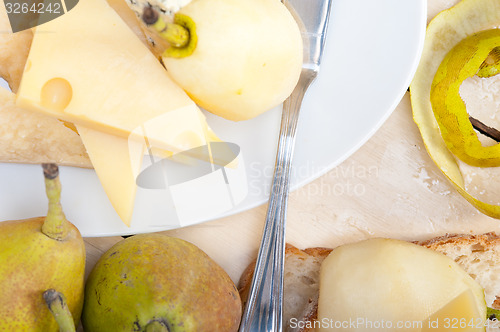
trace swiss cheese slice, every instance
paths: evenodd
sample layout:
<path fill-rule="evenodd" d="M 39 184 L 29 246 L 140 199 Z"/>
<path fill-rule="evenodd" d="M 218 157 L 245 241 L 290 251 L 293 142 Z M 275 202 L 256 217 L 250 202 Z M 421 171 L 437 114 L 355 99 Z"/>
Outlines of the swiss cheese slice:
<path fill-rule="evenodd" d="M 201 145 L 206 144 L 205 134 L 207 126 L 203 116 L 196 105 L 181 88 L 175 84 L 157 59 L 104 0 L 87 0 L 79 2 L 75 8 L 59 18 L 37 27 L 17 97 L 17 105 L 26 109 L 42 112 L 66 121 L 92 129 L 127 138 L 148 122 L 148 141 L 160 148 L 174 152 L 178 152 Z"/>
<path fill-rule="evenodd" d="M 165 151 L 167 155 L 197 147 L 218 139 L 206 124 L 205 117 L 191 99 L 173 82 L 159 62 L 104 0 L 86 0 L 80 2 L 72 11 L 57 19 L 37 27 L 17 98 L 17 106 L 50 115 L 76 124 L 87 151 L 101 183 L 113 206 L 125 224 L 130 225 L 137 186 L 136 181 L 146 142 L 149 148 Z"/>

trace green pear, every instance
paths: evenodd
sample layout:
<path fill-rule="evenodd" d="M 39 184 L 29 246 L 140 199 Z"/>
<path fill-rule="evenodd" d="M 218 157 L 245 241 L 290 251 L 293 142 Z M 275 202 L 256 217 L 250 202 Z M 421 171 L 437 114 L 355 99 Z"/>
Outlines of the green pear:
<path fill-rule="evenodd" d="M 190 41 L 178 47 L 174 45 L 164 53 L 162 60 L 172 78 L 198 105 L 211 112 L 227 119 L 237 121 L 250 119 L 282 103 L 291 93 L 298 82 L 303 60 L 303 48 L 301 34 L 297 23 L 288 9 L 278 0 L 192 0 L 189 4 L 183 7 L 175 14 L 174 23 L 184 27 L 189 31 Z M 142 19 L 165 35 L 173 35 L 183 41 L 182 35 L 151 13 L 151 9 L 147 6 Z"/>
<path fill-rule="evenodd" d="M 118 243 L 108 250 L 99 260 L 89 276 L 85 289 L 85 300 L 82 318 L 82 322 L 86 332 L 99 331 L 111 332 L 116 331 L 234 331 L 238 329 L 241 316 L 241 301 L 236 287 L 225 271 L 200 249 L 194 245 L 183 240 L 159 234 L 144 234 L 130 237 Z"/>
<path fill-rule="evenodd" d="M 78 229 L 65 218 L 60 203 L 60 196 L 61 188 L 58 175 L 58 167 L 53 164 L 44 164 L 45 185 L 49 203 L 48 216 L 22 220 L 0 222 L 0 331 L 58 331 L 59 327 L 44 301 L 43 294 L 48 289 L 56 289 L 66 296 L 68 307 L 74 319 L 74 324 L 78 324 L 83 304 L 84 285 L 85 251 L 84 243 Z"/>

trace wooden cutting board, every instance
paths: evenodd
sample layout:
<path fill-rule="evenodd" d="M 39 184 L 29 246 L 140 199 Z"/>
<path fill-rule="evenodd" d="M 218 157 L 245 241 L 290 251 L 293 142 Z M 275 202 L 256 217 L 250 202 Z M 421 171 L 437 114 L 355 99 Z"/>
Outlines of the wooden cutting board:
<path fill-rule="evenodd" d="M 332 247 L 345 243 L 372 237 L 387 237 L 410 240 L 419 240 L 449 233 L 467 233 L 500 232 L 500 221 L 481 214 L 458 194 L 428 156 L 412 116 L 409 96 L 407 92 L 389 119 L 364 146 L 344 162 L 313 182 L 290 194 L 287 224 L 287 241 L 300 248 L 319 246 Z M 190 241 L 200 247 L 226 270 L 236 283 L 244 268 L 256 257 L 266 213 L 266 206 L 260 206 L 239 214 L 194 226 L 162 233 Z M 87 274 L 91 269 L 101 254 L 123 238 L 119 237 L 86 238 L 87 250 Z M 458 0 L 428 0 L 428 15 L 429 19 L 442 10 L 455 4 Z"/>

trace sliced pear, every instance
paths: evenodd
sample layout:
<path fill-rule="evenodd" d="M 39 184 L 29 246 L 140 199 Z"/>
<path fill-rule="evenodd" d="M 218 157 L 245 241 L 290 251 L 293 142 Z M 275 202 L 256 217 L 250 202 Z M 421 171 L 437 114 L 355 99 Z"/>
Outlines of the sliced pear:
<path fill-rule="evenodd" d="M 473 279 L 453 260 L 439 253 L 405 241 L 389 239 L 371 239 L 356 243 L 342 246 L 332 251 L 322 264 L 320 275 L 320 289 L 318 313 L 318 320 L 321 324 L 321 330 L 332 330 L 341 327 L 346 331 L 364 331 L 373 329 L 386 330 L 425 331 L 431 322 L 438 320 L 444 330 L 447 319 L 456 319 L 479 324 L 479 328 L 467 325 L 465 331 L 481 331 L 486 318 L 486 307 L 483 290 L 479 284 Z"/>

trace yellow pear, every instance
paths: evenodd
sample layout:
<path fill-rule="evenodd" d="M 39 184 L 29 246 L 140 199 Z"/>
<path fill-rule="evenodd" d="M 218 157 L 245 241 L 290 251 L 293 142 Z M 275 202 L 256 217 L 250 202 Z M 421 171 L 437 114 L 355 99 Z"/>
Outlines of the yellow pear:
<path fill-rule="evenodd" d="M 165 52 L 162 60 L 173 80 L 186 91 L 189 96 L 199 105 L 210 112 L 230 120 L 238 121 L 252 118 L 282 103 L 291 93 L 298 81 L 302 66 L 303 54 L 301 33 L 295 20 L 286 7 L 279 0 L 193 0 L 175 15 L 174 21 L 189 30 L 191 40 L 188 45 L 179 48 L 173 47 Z M 187 48 L 193 54 L 187 55 L 182 53 Z"/>
<path fill-rule="evenodd" d="M 85 253 L 84 243 L 78 229 L 65 218 L 60 202 L 61 187 L 58 175 L 58 167 L 54 164 L 44 164 L 45 185 L 49 203 L 48 216 L 24 220 L 6 221 L 0 223 L 0 331 L 59 331 L 59 327 L 44 300 L 43 293 L 49 289 L 56 289 L 66 296 L 68 307 L 74 319 L 74 324 L 78 324 L 83 304 Z"/>

